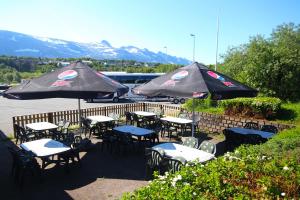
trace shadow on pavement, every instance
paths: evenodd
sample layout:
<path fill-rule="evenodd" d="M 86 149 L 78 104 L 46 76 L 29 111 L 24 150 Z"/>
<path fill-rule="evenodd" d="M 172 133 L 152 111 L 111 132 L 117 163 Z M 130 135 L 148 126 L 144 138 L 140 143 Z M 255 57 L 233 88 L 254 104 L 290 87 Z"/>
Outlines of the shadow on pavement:
<path fill-rule="evenodd" d="M 77 163 L 71 164 L 69 173 L 66 173 L 64 166 L 58 166 L 50 165 L 50 167 L 44 170 L 42 177 L 42 181 L 37 177 L 33 176 L 29 173 L 25 175 L 24 182 L 22 187 L 15 183 L 11 174 L 12 158 L 7 150 L 7 146 L 16 146 L 13 142 L 7 138 L 4 133 L 0 130 L 0 191 L 1 199 L 68 199 L 114 199 L 122 194 L 122 192 L 131 191 L 136 187 L 145 185 L 144 177 L 145 167 L 144 157 L 142 152 L 128 152 L 126 155 L 112 154 L 105 150 L 102 152 L 98 142 L 93 149 L 86 153 L 81 153 L 81 166 Z"/>

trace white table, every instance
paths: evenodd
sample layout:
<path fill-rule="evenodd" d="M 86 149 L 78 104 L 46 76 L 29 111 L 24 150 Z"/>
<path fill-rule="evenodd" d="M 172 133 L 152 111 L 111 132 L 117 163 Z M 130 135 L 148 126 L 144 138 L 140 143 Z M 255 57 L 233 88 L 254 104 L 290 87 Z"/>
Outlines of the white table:
<path fill-rule="evenodd" d="M 156 114 L 152 112 L 138 111 L 134 112 L 134 113 L 140 116 L 149 117 L 156 116 Z"/>
<path fill-rule="evenodd" d="M 172 117 L 163 117 L 165 118 L 160 118 L 160 120 L 164 121 L 168 121 L 168 122 L 180 125 L 181 129 L 181 133 L 183 136 L 183 130 L 186 130 L 187 125 L 191 125 L 193 121 L 189 119 L 182 118 Z"/>
<path fill-rule="evenodd" d="M 51 160 L 49 157 L 63 153 L 70 150 L 71 148 L 58 141 L 57 141 L 50 139 L 46 138 L 48 139 L 41 139 L 24 143 L 23 143 L 20 145 L 22 149 L 33 152 L 36 156 L 42 159 L 42 169 L 43 169 L 48 165 L 52 163 L 58 163 L 61 161 L 59 160 Z M 64 160 L 67 164 L 68 167 L 68 160 Z"/>
<path fill-rule="evenodd" d="M 252 134 L 259 135 L 263 138 L 268 139 L 274 136 L 276 134 L 269 132 L 263 131 L 251 129 L 236 127 L 232 127 L 234 128 L 229 128 L 227 129 L 235 133 L 245 135 Z"/>
<path fill-rule="evenodd" d="M 99 123 L 104 122 L 108 122 L 116 120 L 111 117 L 100 115 L 96 115 L 94 116 L 88 116 L 87 118 L 93 121 L 94 122 L 98 123 L 99 121 Z"/>
<path fill-rule="evenodd" d="M 166 121 L 173 123 L 180 124 L 191 124 L 193 121 L 189 119 L 180 118 L 174 117 L 163 117 L 165 118 L 160 118 L 161 120 Z"/>
<path fill-rule="evenodd" d="M 53 129 L 57 129 L 58 127 L 58 126 L 52 123 L 46 122 L 36 122 L 38 123 L 34 123 L 26 124 L 26 127 L 35 131 L 44 131 Z"/>
<path fill-rule="evenodd" d="M 208 161 L 214 158 L 214 155 L 201 150 L 189 147 L 175 143 L 164 143 L 151 147 L 154 149 L 155 149 L 159 148 L 164 150 L 166 156 L 173 158 L 177 156 L 178 156 L 182 157 L 188 161 L 194 161 L 196 160 L 200 162 L 200 163 Z"/>
<path fill-rule="evenodd" d="M 70 150 L 70 147 L 69 147 L 58 141 L 52 140 L 53 139 L 44 138 L 46 139 L 41 139 L 24 143 L 23 143 L 20 145 L 22 149 L 33 152 L 37 157 L 47 157 L 53 155 L 54 155 Z"/>

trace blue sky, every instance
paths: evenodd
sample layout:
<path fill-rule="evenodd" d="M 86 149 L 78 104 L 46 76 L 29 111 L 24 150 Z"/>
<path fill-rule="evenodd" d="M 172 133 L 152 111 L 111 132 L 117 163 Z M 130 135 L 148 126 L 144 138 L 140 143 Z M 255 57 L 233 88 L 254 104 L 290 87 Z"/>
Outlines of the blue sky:
<path fill-rule="evenodd" d="M 0 0 L 0 29 L 14 31 L 39 36 L 82 42 L 91 42 L 107 40 L 115 47 L 131 45 L 141 48 L 147 48 L 155 52 L 160 51 L 165 52 L 164 46 L 167 46 L 168 54 L 187 58 L 192 60 L 193 38 L 189 35 L 192 33 L 196 35 L 196 47 L 195 60 L 212 65 L 215 61 L 217 18 L 219 14 L 220 22 L 219 47 L 219 55 L 224 54 L 228 48 L 247 42 L 250 36 L 260 34 L 268 37 L 274 28 L 279 24 L 292 22 L 300 25 L 300 0 L 294 0 L 201 0 L 78 0 Z"/>

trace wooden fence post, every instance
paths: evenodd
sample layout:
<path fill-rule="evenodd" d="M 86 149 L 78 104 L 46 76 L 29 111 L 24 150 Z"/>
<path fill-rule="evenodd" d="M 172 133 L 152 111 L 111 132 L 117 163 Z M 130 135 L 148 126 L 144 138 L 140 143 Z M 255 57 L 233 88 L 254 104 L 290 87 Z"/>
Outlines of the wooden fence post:
<path fill-rule="evenodd" d="M 48 122 L 53 123 L 53 113 L 47 113 Z"/>

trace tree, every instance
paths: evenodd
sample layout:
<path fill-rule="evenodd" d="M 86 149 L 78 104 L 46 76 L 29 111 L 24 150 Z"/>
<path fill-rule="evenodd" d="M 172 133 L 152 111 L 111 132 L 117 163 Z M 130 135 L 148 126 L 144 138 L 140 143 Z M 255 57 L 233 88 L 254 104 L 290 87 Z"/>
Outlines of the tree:
<path fill-rule="evenodd" d="M 262 95 L 273 96 L 286 100 L 298 101 L 300 98 L 300 88 L 298 87 L 300 84 L 300 25 L 297 26 L 291 23 L 292 24 L 284 24 L 277 27 L 272 33 L 270 38 L 265 38 L 259 35 L 250 39 L 249 43 L 228 50 L 224 57 L 224 62 L 220 70 L 226 74 L 259 90 Z"/>

